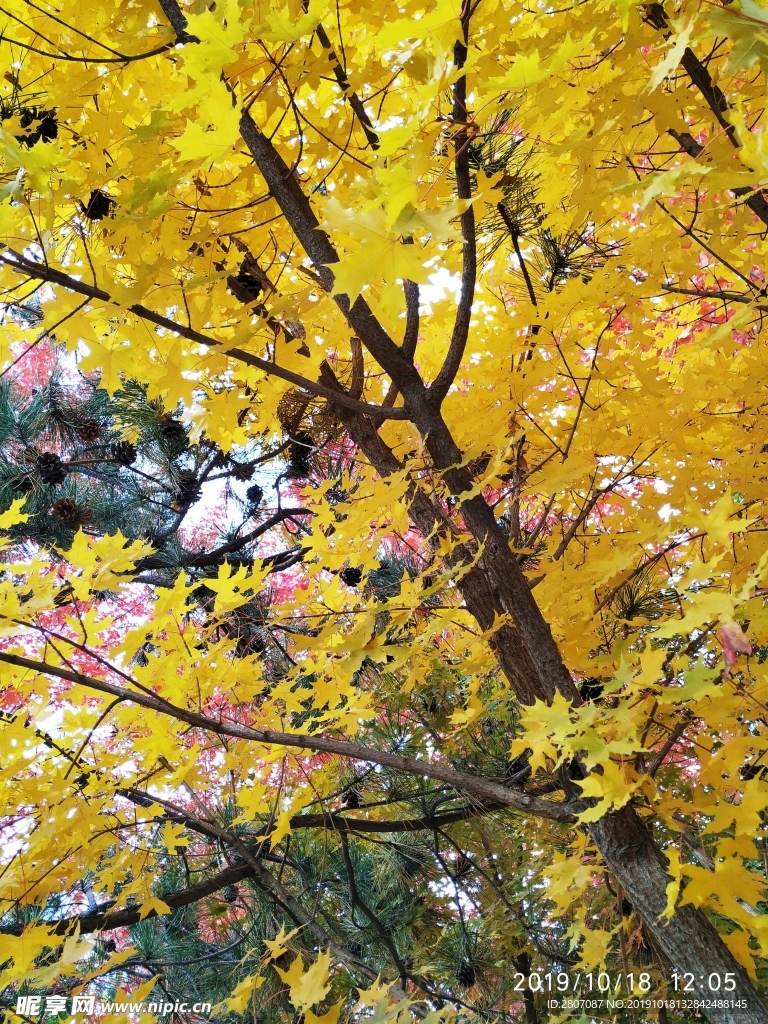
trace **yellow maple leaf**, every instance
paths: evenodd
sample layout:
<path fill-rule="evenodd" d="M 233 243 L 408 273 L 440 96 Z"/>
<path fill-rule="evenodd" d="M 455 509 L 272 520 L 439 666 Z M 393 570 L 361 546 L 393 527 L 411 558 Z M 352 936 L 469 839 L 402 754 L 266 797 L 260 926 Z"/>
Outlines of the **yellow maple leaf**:
<path fill-rule="evenodd" d="M 270 835 L 270 849 L 274 849 L 286 835 L 290 835 L 292 831 L 290 821 L 293 814 L 293 808 L 289 807 L 282 810 L 277 817 L 273 826 L 273 829 Z"/>
<path fill-rule="evenodd" d="M 291 43 L 313 32 L 322 18 L 328 6 L 328 0 L 310 0 L 305 14 L 295 20 L 291 10 L 287 8 L 269 12 L 266 21 L 267 27 L 260 27 L 261 37 L 277 41 Z"/>
<path fill-rule="evenodd" d="M 247 566 L 241 566 L 235 569 L 225 562 L 219 568 L 216 579 L 205 579 L 206 586 L 217 594 L 215 605 L 216 611 L 220 613 L 230 610 L 241 605 L 246 601 L 245 590 L 257 589 L 267 573 L 268 569 L 259 570 L 255 568 L 251 569 Z"/>
<path fill-rule="evenodd" d="M 280 930 L 274 940 L 264 940 L 264 944 L 269 951 L 268 956 L 269 959 L 275 959 L 283 954 L 287 948 L 288 942 L 301 930 L 297 927 L 286 934 L 284 924 L 281 924 Z"/>
<path fill-rule="evenodd" d="M 162 916 L 169 913 L 171 909 L 164 901 L 156 897 L 150 897 L 143 901 L 139 909 L 139 916 L 141 921 L 149 914 L 153 912 L 158 916 Z"/>
<path fill-rule="evenodd" d="M 266 979 L 262 975 L 255 974 L 248 976 L 239 982 L 229 997 L 218 1004 L 211 1010 L 214 1014 L 219 1013 L 223 1010 L 239 1013 L 245 1013 L 254 992 L 258 990 L 264 983 Z"/>
<path fill-rule="evenodd" d="M 174 824 L 168 820 L 165 825 L 161 833 L 161 837 L 163 844 L 169 853 L 173 854 L 179 849 L 190 844 L 191 840 L 183 835 L 183 826 Z"/>
<path fill-rule="evenodd" d="M 599 800 L 595 806 L 584 811 L 579 816 L 579 820 L 585 822 L 597 821 L 610 810 L 616 810 L 624 806 L 641 784 L 641 780 L 627 780 L 624 767 L 609 760 L 602 768 L 602 774 L 593 773 L 579 783 L 584 797 L 595 797 Z"/>
<path fill-rule="evenodd" d="M 324 999 L 330 989 L 329 975 L 330 955 L 327 951 L 320 952 L 316 960 L 307 969 L 301 956 L 297 956 L 288 969 L 282 969 L 275 964 L 275 969 L 289 988 L 290 999 L 296 1010 L 303 1011 Z"/>
<path fill-rule="evenodd" d="M 60 954 L 56 961 L 49 966 L 40 969 L 32 974 L 35 984 L 46 985 L 63 973 L 75 974 L 78 963 L 85 957 L 90 955 L 95 945 L 95 940 L 88 938 L 80 938 L 79 925 L 75 932 L 66 939 Z"/>
<path fill-rule="evenodd" d="M 26 501 L 26 498 L 14 499 L 9 509 L 0 515 L 0 529 L 7 529 L 14 525 L 28 521 L 31 516 L 20 511 Z"/>
<path fill-rule="evenodd" d="M 229 133 L 226 129 L 226 121 L 223 125 L 217 124 L 206 127 L 201 123 L 187 119 L 185 131 L 180 137 L 171 140 L 171 144 L 177 151 L 181 160 L 193 163 L 213 163 L 222 159 L 232 148 L 239 136 L 238 130 Z"/>
<path fill-rule="evenodd" d="M 340 1001 L 332 1006 L 326 1013 L 320 1016 L 316 1015 L 309 1008 L 304 1011 L 305 1024 L 337 1024 L 344 1002 Z"/>

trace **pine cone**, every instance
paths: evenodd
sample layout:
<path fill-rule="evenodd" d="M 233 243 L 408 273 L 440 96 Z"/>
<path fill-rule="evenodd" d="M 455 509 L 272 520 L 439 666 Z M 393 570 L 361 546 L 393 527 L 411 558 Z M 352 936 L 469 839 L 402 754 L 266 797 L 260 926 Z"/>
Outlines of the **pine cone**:
<path fill-rule="evenodd" d="M 120 465 L 128 467 L 132 465 L 135 461 L 137 456 L 137 449 L 133 444 L 127 441 L 122 440 L 114 443 L 110 446 L 110 452 L 112 459 Z"/>
<path fill-rule="evenodd" d="M 229 904 L 235 903 L 239 896 L 239 892 L 236 885 L 232 884 L 226 886 L 222 889 L 221 894 L 223 901 Z"/>
<path fill-rule="evenodd" d="M 147 667 L 149 664 L 149 659 L 143 645 L 136 653 L 132 659 L 132 663 L 140 667 Z"/>
<path fill-rule="evenodd" d="M 263 289 L 261 283 L 256 276 L 246 270 L 241 270 L 237 275 L 228 277 L 228 285 L 231 292 L 238 300 L 246 304 L 250 304 L 257 301 Z"/>
<path fill-rule="evenodd" d="M 70 526 L 79 526 L 83 525 L 89 521 L 91 517 L 88 510 L 80 506 L 71 498 L 60 498 L 52 505 L 52 514 L 64 524 Z"/>
<path fill-rule="evenodd" d="M 240 463 L 231 459 L 230 464 L 231 467 L 230 472 L 237 480 L 243 481 L 247 481 L 252 478 L 255 468 L 255 462 Z"/>
<path fill-rule="evenodd" d="M 86 443 L 92 443 L 98 440 L 101 434 L 102 427 L 98 420 L 94 418 L 85 418 L 77 426 L 77 433 L 81 440 Z"/>
<path fill-rule="evenodd" d="M 248 488 L 246 495 L 247 500 L 255 507 L 259 505 L 263 498 L 263 489 L 257 483 Z"/>
<path fill-rule="evenodd" d="M 113 215 L 117 205 L 111 197 L 100 189 L 92 190 L 87 206 L 84 211 L 87 218 L 92 221 L 98 221 Z"/>
<path fill-rule="evenodd" d="M 187 438 L 185 429 L 182 423 L 169 414 L 165 414 L 160 419 L 157 425 L 159 432 L 165 441 L 169 443 L 179 443 L 186 442 Z"/>
<path fill-rule="evenodd" d="M 310 461 L 311 453 L 315 446 L 312 436 L 305 432 L 299 432 L 291 439 L 289 461 L 286 474 L 289 479 L 303 479 L 310 475 Z"/>
<path fill-rule="evenodd" d="M 43 483 L 50 486 L 55 486 L 61 484 L 67 476 L 67 468 L 56 453 L 48 452 L 43 452 L 38 457 L 36 463 L 36 468 Z"/>
<path fill-rule="evenodd" d="M 176 501 L 181 505 L 190 505 L 199 500 L 202 492 L 201 487 L 194 473 L 190 471 L 179 475 L 176 486 Z"/>
<path fill-rule="evenodd" d="M 475 970 L 471 962 L 467 960 L 462 960 L 455 972 L 456 981 L 463 987 L 470 987 L 474 985 L 476 980 L 476 975 Z"/>
<path fill-rule="evenodd" d="M 360 808 L 360 794 L 353 788 L 349 788 L 342 794 L 342 802 L 344 807 L 352 809 Z"/>
<path fill-rule="evenodd" d="M 361 582 L 363 573 L 361 567 L 348 567 L 340 571 L 339 575 L 342 580 L 347 586 L 354 587 L 358 586 Z"/>

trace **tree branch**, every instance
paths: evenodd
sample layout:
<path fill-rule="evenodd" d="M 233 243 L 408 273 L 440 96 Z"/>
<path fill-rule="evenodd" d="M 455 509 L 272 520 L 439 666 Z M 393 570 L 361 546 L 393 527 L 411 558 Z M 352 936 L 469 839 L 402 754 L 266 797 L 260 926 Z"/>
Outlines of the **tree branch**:
<path fill-rule="evenodd" d="M 726 302 L 732 302 L 749 305 L 754 305 L 754 308 L 761 311 L 768 312 L 768 305 L 762 305 L 755 303 L 755 296 L 724 289 L 707 290 L 691 289 L 663 284 L 664 291 L 675 294 L 681 294 L 704 299 L 708 298 L 720 300 Z"/>
<path fill-rule="evenodd" d="M 404 280 L 403 285 L 405 294 L 406 310 L 406 323 L 401 350 L 404 357 L 411 361 L 414 357 L 418 340 L 420 320 L 420 290 L 418 284 L 409 280 Z"/>
<path fill-rule="evenodd" d="M 335 279 L 331 267 L 340 260 L 337 252 L 322 229 L 309 201 L 289 168 L 270 140 L 260 131 L 248 111 L 244 111 L 240 121 L 241 135 L 271 193 L 313 265 L 317 279 L 326 292 L 332 293 Z M 399 414 L 399 418 L 409 418 L 411 407 L 423 403 L 425 394 L 423 382 L 412 364 L 388 335 L 363 298 L 359 295 L 352 304 L 345 293 L 337 293 L 332 297 L 356 335 L 366 347 L 371 355 L 393 379 L 405 401 L 405 408 L 393 410 L 389 415 Z M 350 398 L 346 396 L 339 404 L 351 409 Z"/>
<path fill-rule="evenodd" d="M 408 774 L 436 779 L 444 782 L 485 802 L 491 802 L 564 823 L 573 823 L 580 808 L 577 804 L 563 804 L 542 800 L 483 778 L 466 774 L 443 765 L 326 737 L 253 729 L 234 722 L 217 721 L 175 705 L 157 696 L 132 691 L 124 687 L 88 676 L 80 672 L 0 651 L 0 662 L 49 676 L 65 679 L 95 691 L 110 694 L 203 730 L 268 745 L 315 751 L 381 765 Z"/>
<path fill-rule="evenodd" d="M 348 838 L 344 835 L 340 835 L 342 854 L 350 892 L 350 907 L 354 923 L 354 910 L 358 905 L 384 943 L 397 968 L 400 978 L 404 981 L 407 976 L 406 968 L 401 959 L 389 933 L 379 919 L 360 896 L 355 878 L 354 869 L 349 852 Z"/>
<path fill-rule="evenodd" d="M 407 419 L 406 409 L 401 408 L 385 408 L 356 401 L 346 396 L 332 396 L 324 387 L 270 361 L 258 357 L 239 348 L 224 349 L 226 355 L 293 384 L 311 393 L 327 399 L 333 397 L 336 402 L 378 419 Z M 9 249 L 12 258 L 0 255 L 0 262 L 34 279 L 60 285 L 69 290 L 117 306 L 121 305 L 100 287 L 89 285 L 44 264 L 36 263 Z M 145 320 L 188 340 L 208 347 L 223 346 L 218 340 L 154 312 L 141 304 L 137 303 L 124 308 Z"/>
<path fill-rule="evenodd" d="M 681 65 L 715 116 L 719 125 L 735 148 L 741 148 L 734 128 L 724 115 L 730 108 L 727 98 L 720 88 L 715 84 L 706 65 L 699 59 L 690 47 L 686 47 L 680 61 Z M 768 226 L 768 202 L 762 192 L 756 192 L 749 187 L 740 187 L 732 190 L 736 196 L 748 196 L 745 203 L 759 219 Z M 655 28 L 665 32 L 669 27 L 669 20 L 661 3 L 652 3 L 646 7 L 646 21 Z M 670 133 L 689 154 L 696 156 L 684 136 L 671 129 Z"/>
<path fill-rule="evenodd" d="M 266 521 L 243 536 L 229 541 L 213 551 L 201 555 L 197 554 L 184 557 L 179 569 L 194 568 L 202 568 L 219 564 L 220 560 L 227 555 L 238 551 L 261 536 L 280 523 L 296 515 L 315 515 L 311 510 L 300 509 L 284 509 L 269 517 Z M 156 555 L 149 555 L 136 563 L 135 570 L 139 572 L 151 571 L 158 569 L 176 569 Z M 275 556 L 268 556 L 274 560 Z"/>
<path fill-rule="evenodd" d="M 289 821 L 292 832 L 301 828 L 330 828 L 336 832 L 353 833 L 395 833 L 431 830 L 497 810 L 499 805 L 465 805 L 457 810 L 430 818 L 407 819 L 382 821 L 346 818 L 335 814 L 296 815 Z M 114 900 L 103 904 L 94 912 L 48 922 L 55 935 L 67 935 L 77 925 L 81 934 L 130 926 L 141 921 L 141 905 L 113 912 L 110 908 L 114 905 Z M 173 910 L 196 902 L 226 887 L 252 876 L 250 864 L 240 861 L 196 884 L 163 896 L 163 901 Z M 190 828 L 213 839 L 216 834 L 159 798 L 133 790 L 118 790 L 118 794 L 142 806 L 148 807 L 158 803 L 164 807 L 166 819 Z M 25 926 L 21 924 L 0 925 L 0 934 L 21 935 Z M 146 917 L 157 916 L 153 909 Z M 262 834 L 268 835 L 266 828 Z"/>
<path fill-rule="evenodd" d="M 53 921 L 45 923 L 52 927 L 52 934 L 62 936 L 69 934 L 75 926 L 79 926 L 80 933 L 84 934 L 133 925 L 142 920 L 141 913 L 142 907 L 138 906 L 116 911 L 108 910 L 112 903 L 102 904 L 97 912 Z M 251 875 L 251 866 L 243 861 L 229 867 L 208 878 L 185 889 L 162 896 L 162 900 L 173 910 L 195 903 L 229 885 L 235 884 Z M 25 926 L 22 924 L 0 926 L 0 934 L 22 935 Z M 150 910 L 144 917 L 158 916 L 155 910 Z"/>
<path fill-rule="evenodd" d="M 447 356 L 437 376 L 428 390 L 429 399 L 437 408 L 446 396 L 455 378 L 462 361 L 468 338 L 476 284 L 477 263 L 476 232 L 474 210 L 470 204 L 460 219 L 463 245 L 463 258 L 460 296 Z M 453 123 L 461 126 L 454 136 L 456 191 L 459 200 L 471 200 L 471 182 L 469 158 L 469 146 L 471 139 L 467 129 L 468 118 L 467 107 L 467 78 L 463 73 L 454 86 Z M 461 16 L 462 40 L 455 42 L 453 64 L 458 69 L 463 68 L 467 60 L 470 12 L 469 0 L 465 0 Z"/>
<path fill-rule="evenodd" d="M 352 89 L 346 73 L 341 64 L 330 40 L 321 24 L 318 25 L 315 31 L 319 41 L 326 51 L 337 81 L 346 99 L 357 118 L 365 134 L 367 140 L 372 150 L 377 150 L 380 144 L 379 138 L 365 109 L 363 102 Z M 309 0 L 304 0 L 303 7 L 306 12 L 309 7 Z"/>
<path fill-rule="evenodd" d="M 516 695 L 523 703 L 533 703 L 536 698 L 536 670 L 514 626 L 504 622 L 490 637 L 489 644 L 507 677 L 512 684 Z M 337 407 L 337 413 L 352 439 L 378 473 L 385 478 L 402 470 L 403 465 L 379 434 L 370 419 Z M 491 631 L 496 621 L 503 616 L 503 610 L 493 589 L 488 586 L 478 568 L 473 568 L 456 579 L 456 586 L 465 601 L 467 608 L 485 631 Z M 437 510 L 426 493 L 419 486 L 413 486 L 407 496 L 411 521 L 435 547 L 447 528 L 447 523 L 441 520 Z M 444 560 L 452 569 L 470 563 L 473 557 L 471 551 L 463 545 L 457 545 Z M 341 387 L 330 367 L 325 363 L 321 368 L 321 377 L 331 389 Z"/>
<path fill-rule="evenodd" d="M 159 5 L 166 16 L 176 34 L 176 43 L 195 43 L 200 42 L 198 38 L 190 34 L 187 30 L 188 23 L 184 15 L 175 0 L 158 0 Z"/>

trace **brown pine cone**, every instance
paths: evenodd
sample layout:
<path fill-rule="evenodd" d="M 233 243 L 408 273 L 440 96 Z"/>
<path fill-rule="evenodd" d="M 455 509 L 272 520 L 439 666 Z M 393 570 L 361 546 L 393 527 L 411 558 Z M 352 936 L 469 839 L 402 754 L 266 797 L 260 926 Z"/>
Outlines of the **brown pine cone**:
<path fill-rule="evenodd" d="M 37 457 L 36 464 L 36 468 L 42 482 L 47 485 L 54 486 L 62 483 L 66 477 L 68 471 L 66 466 L 57 454 L 52 452 L 43 452 Z"/>
<path fill-rule="evenodd" d="M 463 987 L 472 987 L 476 981 L 476 973 L 474 967 L 470 961 L 463 958 L 455 972 L 455 977 L 458 984 Z"/>
<path fill-rule="evenodd" d="M 255 507 L 259 505 L 262 500 L 264 495 L 263 488 L 256 483 L 247 489 L 246 496 L 249 502 Z"/>
<path fill-rule="evenodd" d="M 198 501 L 202 493 L 202 489 L 196 477 L 194 472 L 188 471 L 179 474 L 176 485 L 175 502 L 179 505 L 190 505 Z"/>
<path fill-rule="evenodd" d="M 101 424 L 94 418 L 86 418 L 77 425 L 77 432 L 82 441 L 88 443 L 92 443 L 98 440 L 101 434 Z"/>
<path fill-rule="evenodd" d="M 91 517 L 88 510 L 80 506 L 71 498 L 62 498 L 53 503 L 52 510 L 52 514 L 64 524 L 70 526 L 81 526 L 89 522 Z"/>
<path fill-rule="evenodd" d="M 87 206 L 85 208 L 85 216 L 92 221 L 99 221 L 106 217 L 112 216 L 117 206 L 116 202 L 106 193 L 99 189 L 96 189 L 91 192 Z"/>
<path fill-rule="evenodd" d="M 130 466 L 136 461 L 137 453 L 136 447 L 132 443 L 122 440 L 112 444 L 110 447 L 110 453 L 115 462 L 123 466 Z"/>
<path fill-rule="evenodd" d="M 184 425 L 169 414 L 164 414 L 158 422 L 157 426 L 160 433 L 167 442 L 180 444 L 187 441 Z"/>
<path fill-rule="evenodd" d="M 235 903 L 239 896 L 239 891 L 235 885 L 227 885 L 222 890 L 222 899 L 227 903 Z"/>
<path fill-rule="evenodd" d="M 354 587 L 358 586 L 362 579 L 363 572 L 361 567 L 350 567 L 340 570 L 339 575 L 342 580 L 347 586 Z"/>

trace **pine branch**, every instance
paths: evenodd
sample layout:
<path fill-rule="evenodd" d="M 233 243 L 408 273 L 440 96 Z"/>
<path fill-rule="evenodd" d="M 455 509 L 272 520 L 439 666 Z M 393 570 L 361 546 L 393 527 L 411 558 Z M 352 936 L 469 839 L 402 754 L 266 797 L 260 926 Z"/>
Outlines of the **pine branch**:
<path fill-rule="evenodd" d="M 360 896 L 350 855 L 347 836 L 342 834 L 340 838 L 342 853 L 349 887 L 351 914 L 354 923 L 355 908 L 359 906 L 362 911 L 384 943 L 397 968 L 400 979 L 404 983 L 408 976 L 405 966 L 396 948 L 388 931 L 377 916 Z"/>

